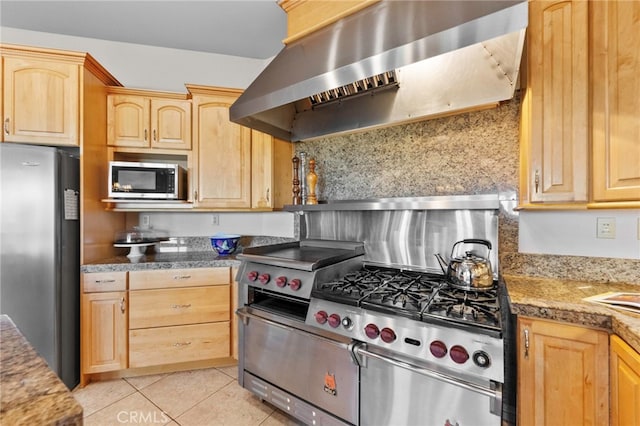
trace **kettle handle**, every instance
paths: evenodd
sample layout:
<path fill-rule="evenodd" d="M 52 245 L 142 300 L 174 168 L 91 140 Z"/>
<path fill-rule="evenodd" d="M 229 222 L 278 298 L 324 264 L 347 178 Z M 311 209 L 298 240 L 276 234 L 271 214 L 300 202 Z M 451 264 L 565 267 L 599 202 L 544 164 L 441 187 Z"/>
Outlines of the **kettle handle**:
<path fill-rule="evenodd" d="M 451 258 L 455 257 L 454 256 L 456 246 L 460 244 L 476 244 L 483 245 L 487 247 L 489 251 L 492 249 L 492 245 L 490 241 L 482 239 L 464 239 L 462 240 L 457 242 L 453 245 L 451 253 Z"/>

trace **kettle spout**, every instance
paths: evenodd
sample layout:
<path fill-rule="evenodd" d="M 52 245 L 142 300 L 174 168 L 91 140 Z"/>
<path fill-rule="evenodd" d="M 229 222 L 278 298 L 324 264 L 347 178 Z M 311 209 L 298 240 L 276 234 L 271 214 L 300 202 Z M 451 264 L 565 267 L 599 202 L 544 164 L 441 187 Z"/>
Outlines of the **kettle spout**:
<path fill-rule="evenodd" d="M 439 253 L 436 253 L 435 256 L 442 270 L 445 275 L 447 274 L 448 264 L 444 259 Z"/>

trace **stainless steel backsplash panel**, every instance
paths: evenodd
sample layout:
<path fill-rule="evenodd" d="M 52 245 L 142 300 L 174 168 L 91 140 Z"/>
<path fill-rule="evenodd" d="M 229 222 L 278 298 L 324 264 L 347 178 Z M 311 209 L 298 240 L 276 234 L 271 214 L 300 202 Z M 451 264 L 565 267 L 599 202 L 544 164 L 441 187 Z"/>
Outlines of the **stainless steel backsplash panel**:
<path fill-rule="evenodd" d="M 467 238 L 485 239 L 491 242 L 492 248 L 489 257 L 496 280 L 499 269 L 498 258 L 498 209 L 418 210 L 337 210 L 303 211 L 300 223 L 300 239 L 321 239 L 359 241 L 365 244 L 365 261 L 434 272 L 441 271 L 434 254 L 439 253 L 449 260 L 453 243 Z M 486 247 L 474 245 L 466 248 L 481 256 L 486 256 Z"/>

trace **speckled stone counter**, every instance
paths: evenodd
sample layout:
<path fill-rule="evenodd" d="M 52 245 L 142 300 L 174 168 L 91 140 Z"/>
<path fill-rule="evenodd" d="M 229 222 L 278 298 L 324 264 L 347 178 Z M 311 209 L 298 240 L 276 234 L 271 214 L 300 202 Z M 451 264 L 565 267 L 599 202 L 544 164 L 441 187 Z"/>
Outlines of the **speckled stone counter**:
<path fill-rule="evenodd" d="M 214 251 L 197 251 L 195 252 L 160 253 L 144 255 L 138 258 L 131 259 L 125 256 L 120 256 L 91 263 L 81 267 L 81 271 L 90 273 L 97 272 L 132 271 L 136 270 L 163 269 L 197 268 L 206 267 L 231 267 L 240 265 L 240 260 L 237 259 L 235 254 L 224 256 L 218 256 Z"/>
<path fill-rule="evenodd" d="M 83 425 L 83 409 L 63 383 L 31 346 L 8 316 L 0 314 L 0 337 L 1 341 L 0 362 L 0 424 L 5 425 Z"/>
<path fill-rule="evenodd" d="M 511 309 L 514 314 L 518 315 L 563 321 L 580 325 L 602 328 L 618 335 L 637 351 L 640 352 L 640 315 L 611 308 L 582 300 L 584 298 L 608 292 L 640 292 L 640 285 L 617 283 L 605 283 L 578 281 L 510 275 L 506 275 L 502 277 L 506 284 L 511 303 Z"/>

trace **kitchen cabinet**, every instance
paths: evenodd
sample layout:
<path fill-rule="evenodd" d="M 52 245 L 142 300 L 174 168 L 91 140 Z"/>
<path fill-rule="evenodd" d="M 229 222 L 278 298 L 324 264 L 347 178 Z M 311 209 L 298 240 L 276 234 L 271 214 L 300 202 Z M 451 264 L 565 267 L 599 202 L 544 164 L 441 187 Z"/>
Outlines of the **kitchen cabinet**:
<path fill-rule="evenodd" d="M 13 56 L 3 51 L 3 141 L 68 146 L 79 146 L 80 86 L 80 66 L 76 63 L 63 59 Z"/>
<path fill-rule="evenodd" d="M 230 267 L 219 268 L 203 268 L 132 271 L 129 275 L 129 367 L 133 368 L 230 357 Z"/>
<path fill-rule="evenodd" d="M 326 26 L 342 18 L 380 1 L 381 0 L 352 0 L 330 1 L 306 0 L 282 0 L 277 3 L 287 14 L 287 37 L 284 41 L 285 45 Z"/>
<path fill-rule="evenodd" d="M 593 172 L 592 178 L 593 194 L 593 201 L 597 202 L 640 201 L 640 119 L 640 92 L 640 1 L 613 1 L 601 2 L 588 2 L 591 9 L 590 28 L 591 55 L 590 59 L 591 83 L 592 150 Z"/>
<path fill-rule="evenodd" d="M 527 38 L 528 66 L 526 91 L 523 100 L 523 121 L 521 146 L 523 159 L 521 184 L 523 203 L 584 203 L 588 202 L 589 123 L 588 82 L 588 2 L 580 0 L 573 1 L 555 0 L 534 0 L 529 2 L 529 24 Z"/>
<path fill-rule="evenodd" d="M 292 171 L 291 160 L 293 156 L 293 144 L 276 138 L 272 136 L 252 129 L 251 134 L 251 209 L 269 209 L 278 208 L 291 203 L 292 185 Z"/>
<path fill-rule="evenodd" d="M 521 130 L 521 208 L 637 208 L 640 204 L 640 122 L 636 119 L 640 114 L 640 98 L 636 95 L 640 77 L 640 21 L 636 18 L 640 12 L 640 3 L 618 0 L 603 2 L 544 0 L 531 0 L 529 4 L 529 25 L 527 37 L 527 55 L 526 90 L 523 96 Z"/>
<path fill-rule="evenodd" d="M 251 208 L 251 129 L 229 122 L 229 108 L 241 93 L 241 90 L 189 85 L 187 87 L 192 96 L 193 114 L 193 148 L 195 157 L 192 178 L 192 195 L 195 207 L 200 208 L 223 209 Z"/>
<path fill-rule="evenodd" d="M 523 317 L 518 317 L 518 422 L 520 426 L 547 424 L 607 424 L 609 420 L 608 350 L 608 334 L 603 331 L 552 321 Z"/>
<path fill-rule="evenodd" d="M 127 272 L 108 272 L 106 273 L 82 273 L 81 278 L 82 291 L 81 302 L 81 383 L 83 387 L 87 382 L 87 374 L 98 373 L 119 370 L 127 368 L 127 327 L 128 323 L 127 276 Z"/>
<path fill-rule="evenodd" d="M 238 308 L 238 298 L 239 300 L 238 287 L 239 285 L 236 279 L 238 271 L 238 267 L 231 267 L 231 280 L 232 282 L 231 291 L 231 357 L 238 361 L 238 331 L 237 316 L 235 313 Z"/>
<path fill-rule="evenodd" d="M 610 364 L 611 368 L 610 372 L 611 380 L 611 426 L 640 425 L 640 355 L 631 347 L 618 336 L 612 335 L 610 339 Z"/>
<path fill-rule="evenodd" d="M 185 94 L 141 91 L 132 89 L 115 88 L 110 91 L 108 98 L 108 141 L 109 146 L 188 150 L 191 150 L 191 102 L 187 99 Z"/>

